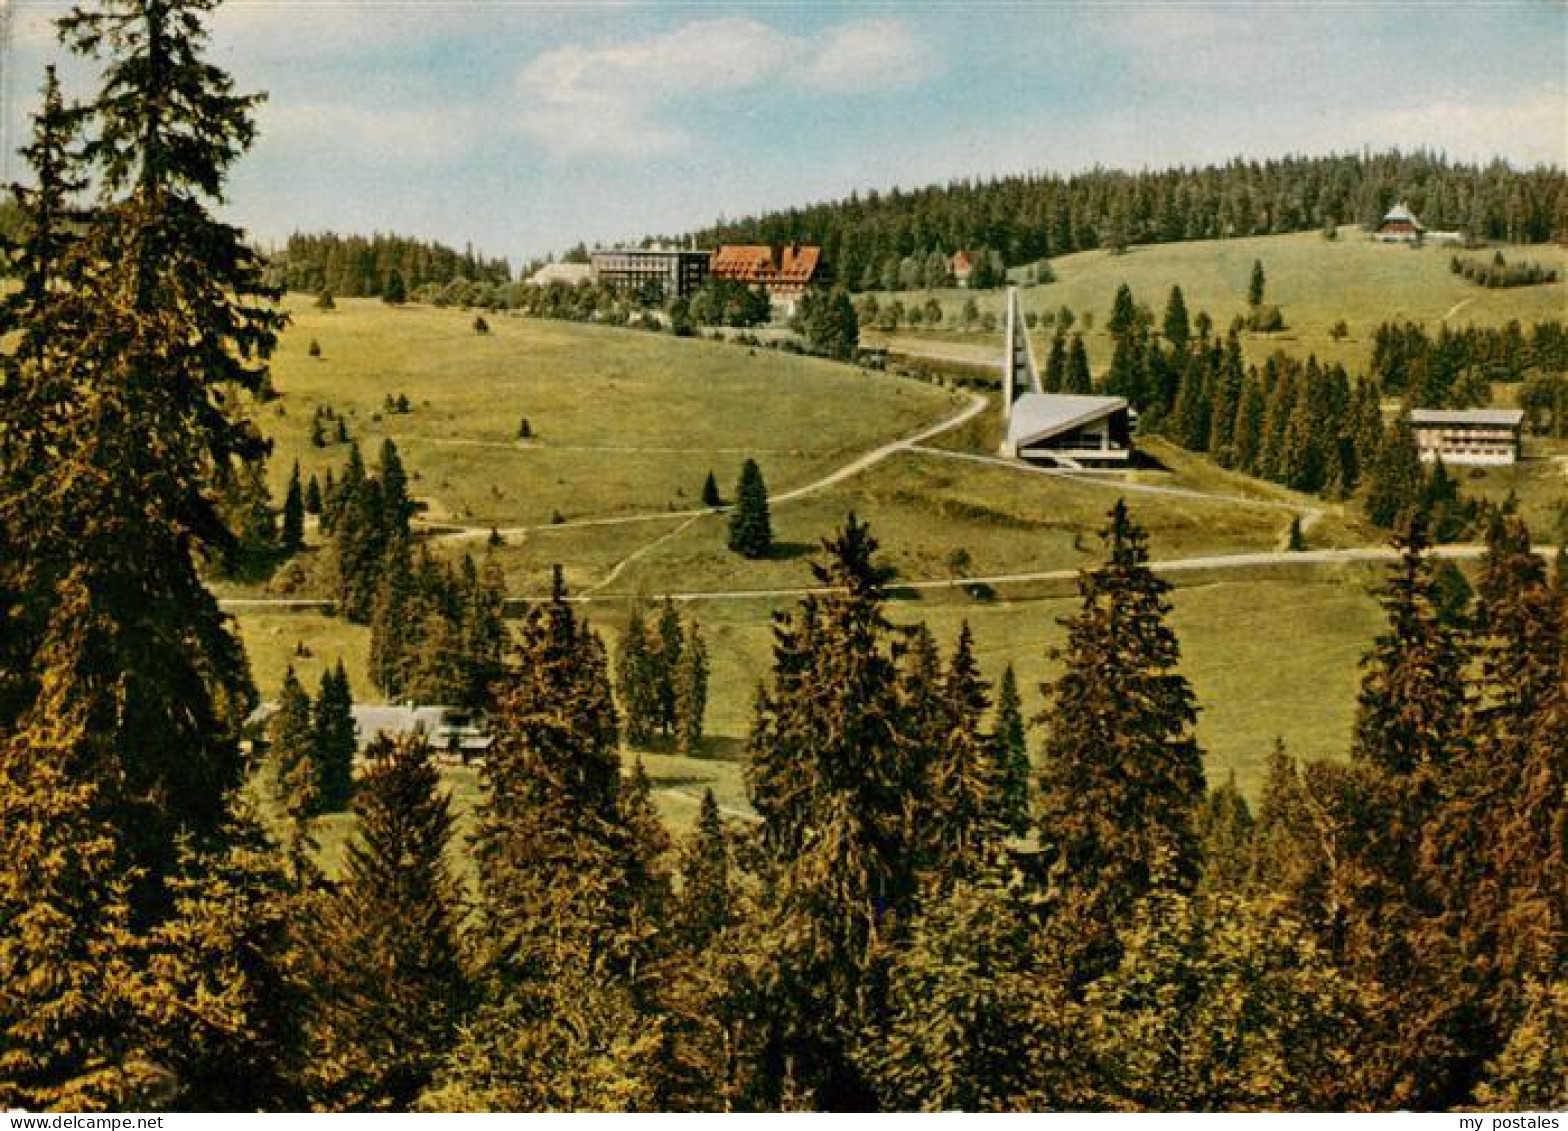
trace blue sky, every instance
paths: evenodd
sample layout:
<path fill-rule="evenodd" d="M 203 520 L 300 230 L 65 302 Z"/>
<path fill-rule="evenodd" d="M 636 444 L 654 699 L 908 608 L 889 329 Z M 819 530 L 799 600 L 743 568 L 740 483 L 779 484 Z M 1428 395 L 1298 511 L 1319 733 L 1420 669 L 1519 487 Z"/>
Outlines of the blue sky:
<path fill-rule="evenodd" d="M 1568 7 L 1561 3 L 982 3 L 556 4 L 476 0 L 228 0 L 214 19 L 213 57 L 246 89 L 268 91 L 258 144 L 234 172 L 228 213 L 268 242 L 296 230 L 405 231 L 519 260 L 575 243 L 683 230 L 715 219 L 867 189 L 1030 170 L 1149 166 L 1391 145 L 1435 147 L 1457 157 L 1568 165 Z M 46 23 L 58 4 L 12 0 L 16 26 L 7 117 L 12 142 L 53 47 Z"/>

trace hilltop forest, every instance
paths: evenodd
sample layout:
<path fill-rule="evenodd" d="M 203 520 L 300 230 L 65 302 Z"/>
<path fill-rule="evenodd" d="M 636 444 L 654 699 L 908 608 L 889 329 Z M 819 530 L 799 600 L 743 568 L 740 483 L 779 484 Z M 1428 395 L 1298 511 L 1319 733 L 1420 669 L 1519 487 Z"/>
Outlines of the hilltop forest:
<path fill-rule="evenodd" d="M 949 256 L 958 250 L 997 253 L 1008 268 L 1087 249 L 1294 232 L 1351 223 L 1372 227 L 1397 200 L 1406 202 L 1428 228 L 1464 231 L 1471 239 L 1529 243 L 1568 236 L 1568 174 L 1547 166 L 1521 172 L 1499 161 L 1484 166 L 1456 163 L 1426 152 L 1298 157 L 1133 173 L 1099 169 L 1066 177 L 1040 174 L 960 181 L 910 190 L 868 191 L 837 200 L 720 223 L 693 234 L 700 246 L 728 243 L 818 244 L 840 282 L 852 289 L 906 289 L 926 280 L 899 275 L 902 263 Z"/>

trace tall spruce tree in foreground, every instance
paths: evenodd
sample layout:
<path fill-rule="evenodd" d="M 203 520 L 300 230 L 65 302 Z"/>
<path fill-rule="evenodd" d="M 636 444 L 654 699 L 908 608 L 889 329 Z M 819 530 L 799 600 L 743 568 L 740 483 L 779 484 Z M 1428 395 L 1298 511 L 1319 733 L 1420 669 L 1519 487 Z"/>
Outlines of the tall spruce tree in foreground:
<path fill-rule="evenodd" d="M 755 559 L 766 557 L 772 546 L 772 532 L 767 492 L 760 469 L 754 460 L 748 458 L 743 465 L 736 490 L 734 509 L 731 515 L 728 542 L 729 549 L 745 557 Z"/>
<path fill-rule="evenodd" d="M 769 857 L 773 891 L 761 952 L 768 957 L 763 1103 L 776 1106 L 793 1095 L 831 1110 L 865 1110 L 875 1086 L 853 1059 L 856 1036 L 882 1014 L 878 990 L 888 945 L 913 907 L 920 844 L 911 817 L 924 780 L 916 736 L 908 733 L 901 718 L 898 672 L 886 642 L 889 628 L 881 613 L 888 571 L 875 560 L 877 542 L 852 514 L 841 531 L 826 541 L 812 574 L 828 593 L 805 600 L 798 616 L 778 621 L 773 682 L 760 699 L 749 747 L 748 783 L 754 807 L 763 817 L 762 838 Z"/>
<path fill-rule="evenodd" d="M 341 658 L 334 668 L 324 671 L 313 710 L 313 739 L 321 808 L 325 811 L 338 811 L 347 807 L 352 789 L 353 760 L 357 749 L 356 725 L 353 715 L 353 696 L 346 671 Z"/>
<path fill-rule="evenodd" d="M 993 747 L 980 725 L 990 705 L 989 693 L 974 659 L 972 633 L 965 621 L 951 659 L 936 688 L 941 726 L 928 771 L 929 798 L 922 821 L 929 869 L 940 891 L 953 881 L 979 876 L 996 858 L 1005 832 L 1002 799 Z"/>
<path fill-rule="evenodd" d="M 993 756 L 996 764 L 999 815 L 1005 829 L 1011 836 L 1024 836 L 1030 827 L 1030 803 L 1032 768 L 1028 752 L 1026 728 L 1013 664 L 1008 663 L 999 682 L 992 729 Z"/>
<path fill-rule="evenodd" d="M 1545 562 L 1531 550 L 1530 532 L 1522 521 L 1498 514 L 1489 522 L 1475 618 L 1480 671 L 1470 708 L 1469 741 L 1442 769 L 1438 784 L 1439 804 L 1423 832 L 1422 858 L 1440 911 L 1426 932 L 1457 940 L 1463 971 L 1452 992 L 1473 996 L 1479 1022 L 1467 1033 L 1468 1074 L 1479 1073 L 1485 1061 L 1503 1055 L 1515 1032 L 1526 1023 L 1532 991 L 1558 976 L 1568 913 L 1559 894 L 1568 889 L 1568 820 L 1562 804 L 1568 776 L 1564 758 L 1568 608 L 1551 584 Z M 1434 951 L 1436 942 L 1423 939 L 1422 950 Z"/>
<path fill-rule="evenodd" d="M 25 581 L 7 625 L 7 669 L 25 674 L 6 707 L 8 761 L 19 780 L 40 784 L 35 763 L 59 768 L 50 795 L 25 794 L 13 829 L 27 830 L 39 814 L 72 814 L 50 834 L 81 876 L 100 866 L 102 924 L 74 923 L 81 942 L 53 953 L 31 952 L 23 985 L 54 993 L 73 985 L 72 958 L 93 947 L 102 989 L 70 999 L 72 1037 L 16 1076 L 0 1066 L 0 1094 L 84 1107 L 203 1102 L 207 1107 L 287 1105 L 289 996 L 280 975 L 288 942 L 276 862 L 248 819 L 231 814 L 230 798 L 242 772 L 237 732 L 253 701 L 243 653 L 197 573 L 197 556 L 220 559 L 235 546 L 214 499 L 265 447 L 242 406 L 264 386 L 266 359 L 282 321 L 243 234 L 210 215 L 231 165 L 251 142 L 253 98 L 235 94 L 229 77 L 202 59 L 210 0 L 112 0 L 72 11 L 60 24 L 66 45 L 103 67 L 97 92 L 69 121 L 83 126 L 80 160 L 53 179 L 53 190 L 89 180 L 98 192 L 97 208 L 69 226 L 70 246 L 36 243 L 21 274 L 60 279 L 18 347 L 43 349 L 21 363 L 21 381 L 51 404 L 51 412 L 12 414 L 13 397 L 3 399 L 5 446 L 49 474 L 3 477 L 3 555 Z M 18 872 L 0 886 L 24 898 L 0 924 L 5 963 L 43 937 L 37 928 L 70 907 L 53 888 Z M 67 1022 L 66 1015 L 25 1005 L 38 1024 Z M 0 871 L 29 867 L 29 854 L 7 852 Z M 71 397 L 54 398 L 55 381 L 69 383 Z"/>
<path fill-rule="evenodd" d="M 406 1111 L 427 1086 L 468 1006 L 469 987 L 459 944 L 461 891 L 444 857 L 454 828 L 449 798 L 443 792 L 426 743 L 418 736 L 397 741 L 379 737 L 367 751 L 368 766 L 355 802 L 356 824 L 338 885 L 324 897 L 309 948 L 313 1001 L 309 1076 L 315 1101 L 330 1110 Z"/>
<path fill-rule="evenodd" d="M 1179 670 L 1179 644 L 1169 624 L 1169 586 L 1148 568 L 1147 534 L 1131 520 L 1124 502 L 1117 502 L 1102 533 L 1104 561 L 1079 573 L 1080 610 L 1066 622 L 1068 643 L 1054 653 L 1065 666 L 1061 676 L 1042 687 L 1047 704 L 1038 721 L 1045 732 L 1036 825 L 1047 868 L 1046 892 L 1072 936 L 1066 943 L 1079 977 L 1102 971 L 1114 958 L 1114 931 L 1123 914 L 1158 878 L 1173 891 L 1189 890 L 1198 880 L 1202 854 L 1193 823 L 1205 789 L 1200 751 L 1193 732 L 1197 711 L 1195 696 Z"/>
<path fill-rule="evenodd" d="M 50 618 L 73 615 L 83 650 L 71 681 L 81 694 L 105 697 L 89 773 L 100 782 L 99 800 L 152 885 L 172 867 L 173 843 L 180 833 L 207 834 L 223 825 L 224 797 L 241 772 L 236 735 L 251 696 L 242 652 L 197 574 L 193 553 L 221 554 L 234 544 L 213 502 L 213 491 L 265 450 L 258 433 L 232 406 L 260 389 L 281 315 L 266 305 L 259 258 L 244 245 L 239 232 L 209 215 L 229 166 L 250 142 L 253 98 L 235 95 L 228 77 L 202 60 L 204 0 L 118 0 L 62 19 L 62 37 L 76 52 L 105 63 L 100 93 L 81 108 L 83 177 L 92 177 L 101 195 L 69 255 L 80 265 L 80 282 L 53 300 L 73 331 L 50 350 L 76 389 L 60 411 L 21 421 L 19 441 L 34 452 L 51 452 L 49 475 L 30 480 L 8 499 L 16 559 L 25 562 L 31 595 L 19 624 L 21 639 L 38 642 Z M 54 599 L 67 575 L 79 580 L 91 603 L 68 612 Z"/>
<path fill-rule="evenodd" d="M 636 839 L 623 805 L 616 721 L 603 645 L 567 602 L 558 567 L 552 601 L 532 608 L 521 626 L 517 654 L 503 682 L 494 743 L 485 762 L 486 799 L 479 808 L 475 848 L 480 880 L 483 1002 L 420 1105 L 431 1110 L 644 1110 L 656 1105 L 654 1073 L 662 1042 L 657 1023 L 642 1012 L 647 987 L 638 979 L 656 935 L 648 852 Z"/>
<path fill-rule="evenodd" d="M 706 645 L 698 623 L 694 621 L 688 627 L 679 664 L 674 674 L 675 708 L 674 738 L 677 751 L 689 755 L 701 752 L 708 695 L 709 664 Z"/>

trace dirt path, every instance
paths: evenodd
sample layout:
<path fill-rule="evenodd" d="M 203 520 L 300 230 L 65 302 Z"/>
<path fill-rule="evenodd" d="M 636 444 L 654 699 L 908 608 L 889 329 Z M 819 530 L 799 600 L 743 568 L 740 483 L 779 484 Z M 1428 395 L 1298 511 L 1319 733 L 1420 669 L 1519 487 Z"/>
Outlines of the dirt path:
<path fill-rule="evenodd" d="M 1399 556 L 1392 547 L 1380 546 L 1291 552 L 1269 551 L 1204 556 L 1149 562 L 1150 568 L 1161 574 L 1252 569 L 1281 565 L 1326 566 L 1393 561 Z M 724 601 L 795 598 L 834 591 L 829 587 L 803 586 L 782 588 L 691 591 L 650 594 L 632 593 L 601 593 L 572 596 L 567 600 L 583 603 L 666 598 L 681 602 Z M 1074 580 L 1079 572 L 1077 568 L 968 577 L 896 581 L 890 589 L 922 592 L 956 589 L 978 584 L 993 586 Z M 334 601 L 299 599 L 235 599 L 219 601 L 224 611 L 237 612 L 257 610 L 296 611 L 332 608 Z M 1436 547 L 1432 552 L 1435 559 L 1466 560 L 1480 557 L 1486 552 L 1483 545 L 1457 544 Z M 547 601 L 547 596 L 519 596 L 508 599 L 523 603 Z M 1536 546 L 1535 552 L 1548 557 L 1556 553 L 1556 546 Z"/>
<path fill-rule="evenodd" d="M 809 483 L 770 496 L 770 505 L 777 506 L 822 492 L 864 471 L 899 452 L 917 447 L 927 440 L 963 425 L 987 409 L 989 402 L 986 397 L 977 394 L 971 396 L 969 404 L 956 414 L 911 435 L 891 441 L 865 453 L 849 463 Z M 619 516 L 570 520 L 562 523 L 501 528 L 497 532 L 504 538 L 592 527 L 603 527 L 700 517 L 704 515 L 726 513 L 730 507 L 718 507 L 641 513 Z M 450 523 L 432 523 L 442 531 L 437 539 L 446 542 L 463 542 L 491 537 L 491 528 Z"/>
<path fill-rule="evenodd" d="M 1461 300 L 1449 309 L 1442 317 L 1441 321 L 1446 322 L 1457 314 L 1465 307 L 1475 301 L 1475 295 Z"/>

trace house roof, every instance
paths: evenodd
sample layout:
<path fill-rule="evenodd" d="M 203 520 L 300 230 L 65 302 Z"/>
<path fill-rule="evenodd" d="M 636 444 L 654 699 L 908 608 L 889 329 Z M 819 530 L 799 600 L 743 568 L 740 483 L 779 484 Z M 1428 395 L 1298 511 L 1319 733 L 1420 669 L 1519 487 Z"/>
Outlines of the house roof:
<path fill-rule="evenodd" d="M 821 249 L 816 246 L 791 244 L 777 250 L 767 245 L 723 245 L 714 253 L 710 262 L 710 272 L 716 276 L 746 283 L 808 283 L 815 274 L 820 263 Z"/>
<path fill-rule="evenodd" d="M 592 265 L 585 263 L 547 263 L 534 272 L 527 281 L 530 285 L 545 286 L 554 283 L 561 283 L 575 285 L 591 278 L 593 273 Z"/>
<path fill-rule="evenodd" d="M 1012 407 L 1008 422 L 1008 439 L 1014 446 L 1019 447 L 1049 439 L 1128 408 L 1125 398 L 1068 394 L 1036 393 L 1030 392 L 1018 397 Z"/>
<path fill-rule="evenodd" d="M 1384 217 L 1382 221 L 1383 225 L 1402 222 L 1408 223 L 1418 228 L 1422 227 L 1420 222 L 1409 208 L 1402 201 L 1394 205 Z"/>
<path fill-rule="evenodd" d="M 960 250 L 951 257 L 951 268 L 955 275 L 965 273 L 972 270 L 973 263 L 968 251 Z"/>
<path fill-rule="evenodd" d="M 1410 423 L 1415 426 L 1450 425 L 1517 428 L 1523 424 L 1524 411 L 1520 409 L 1473 408 L 1469 409 L 1412 409 L 1409 415 Z"/>
<path fill-rule="evenodd" d="M 482 714 L 465 709 L 441 705 L 355 704 L 351 708 L 358 748 L 363 751 L 378 734 L 393 738 L 422 733 L 431 747 L 446 748 L 454 745 L 463 750 L 474 751 L 487 749 L 493 741 Z M 255 725 L 266 724 L 277 711 L 276 703 L 264 703 L 253 712 L 248 722 Z"/>

